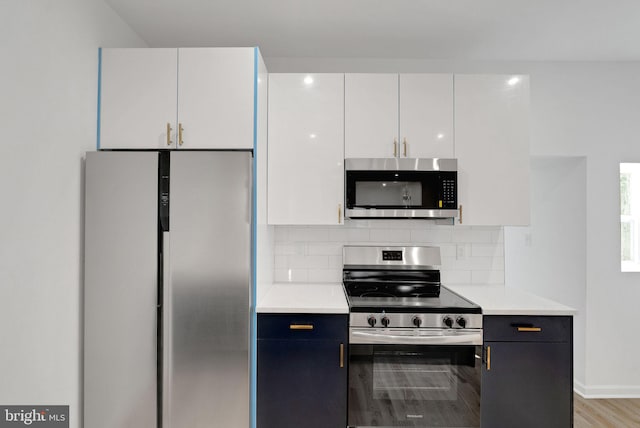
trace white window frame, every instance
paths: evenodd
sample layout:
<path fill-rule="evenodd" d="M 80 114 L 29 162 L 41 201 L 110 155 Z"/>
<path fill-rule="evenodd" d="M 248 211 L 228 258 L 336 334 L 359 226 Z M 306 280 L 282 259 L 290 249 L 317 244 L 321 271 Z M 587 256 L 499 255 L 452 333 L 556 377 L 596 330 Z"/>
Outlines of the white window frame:
<path fill-rule="evenodd" d="M 631 178 L 629 184 L 630 196 L 629 194 L 630 210 L 630 215 L 620 215 L 620 239 L 622 239 L 622 224 L 627 222 L 630 226 L 631 242 L 630 254 L 631 260 L 626 261 L 622 259 L 622 251 L 620 255 L 621 259 L 621 272 L 640 272 L 640 231 L 638 225 L 640 225 L 640 163 L 620 163 L 620 174 L 630 174 Z M 620 248 L 623 247 L 621 242 Z"/>

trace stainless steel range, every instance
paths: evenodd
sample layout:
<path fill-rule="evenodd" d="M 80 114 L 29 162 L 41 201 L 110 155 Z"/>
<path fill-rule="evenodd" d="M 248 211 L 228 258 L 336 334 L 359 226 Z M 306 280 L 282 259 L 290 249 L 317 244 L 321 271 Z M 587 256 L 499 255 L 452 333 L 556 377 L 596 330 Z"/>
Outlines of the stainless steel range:
<path fill-rule="evenodd" d="M 345 246 L 343 252 L 343 283 L 350 305 L 349 384 L 348 427 L 480 427 L 480 380 L 482 361 L 482 319 L 481 308 L 441 285 L 439 266 L 441 262 L 439 247 L 395 247 Z"/>

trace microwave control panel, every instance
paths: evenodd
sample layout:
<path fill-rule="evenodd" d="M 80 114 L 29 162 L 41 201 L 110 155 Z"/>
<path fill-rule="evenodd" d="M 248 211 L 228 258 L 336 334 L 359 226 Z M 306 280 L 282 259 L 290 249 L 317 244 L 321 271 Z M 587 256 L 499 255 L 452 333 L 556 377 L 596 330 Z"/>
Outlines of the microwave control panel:
<path fill-rule="evenodd" d="M 441 190 L 442 204 L 441 208 L 457 208 L 457 204 L 456 173 L 455 172 L 451 173 L 442 173 L 440 181 L 441 183 Z"/>

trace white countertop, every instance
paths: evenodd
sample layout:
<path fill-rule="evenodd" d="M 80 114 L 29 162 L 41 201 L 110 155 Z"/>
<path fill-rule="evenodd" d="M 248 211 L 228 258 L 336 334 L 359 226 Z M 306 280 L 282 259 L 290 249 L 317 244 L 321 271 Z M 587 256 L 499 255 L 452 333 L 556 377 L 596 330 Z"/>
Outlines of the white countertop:
<path fill-rule="evenodd" d="M 465 285 L 451 285 L 445 284 L 446 287 L 480 306 L 484 315 L 574 315 L 578 312 L 572 308 L 551 300 L 517 289 L 500 285 L 481 285 L 477 284 Z"/>
<path fill-rule="evenodd" d="M 349 313 L 348 303 L 341 283 L 275 283 L 258 304 L 257 313 L 330 313 L 337 314 Z M 500 285 L 464 284 L 443 284 L 448 288 L 480 306 L 484 315 L 574 315 L 578 312 L 572 308 L 551 300 L 517 289 Z"/>
<path fill-rule="evenodd" d="M 337 314 L 349 314 L 349 308 L 345 294 L 341 283 L 275 283 L 269 290 L 265 296 L 261 299 L 256 308 L 258 313 L 314 313 Z"/>

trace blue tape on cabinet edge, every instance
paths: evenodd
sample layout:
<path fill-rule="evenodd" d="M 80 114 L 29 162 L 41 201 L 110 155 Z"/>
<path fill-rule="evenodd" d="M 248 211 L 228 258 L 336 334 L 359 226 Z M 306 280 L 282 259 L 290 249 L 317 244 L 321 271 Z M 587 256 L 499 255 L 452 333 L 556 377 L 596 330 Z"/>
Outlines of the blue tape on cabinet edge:
<path fill-rule="evenodd" d="M 101 120 L 101 91 L 102 69 L 102 47 L 98 47 L 98 77 L 97 100 L 97 121 L 96 150 L 100 150 L 100 142 Z"/>
<path fill-rule="evenodd" d="M 250 428 L 256 428 L 257 398 L 257 317 L 256 313 L 257 297 L 257 249 L 258 245 L 257 232 L 257 194 L 258 190 L 257 183 L 257 176 L 259 155 L 258 150 L 257 132 L 258 116 L 258 48 L 254 47 L 254 83 L 253 134 L 253 144 L 254 156 L 252 184 L 253 191 L 252 216 L 253 220 L 252 229 L 253 238 L 252 271 L 252 292 L 251 329 L 250 349 L 251 351 L 250 362 L 251 360 L 250 381 Z"/>

